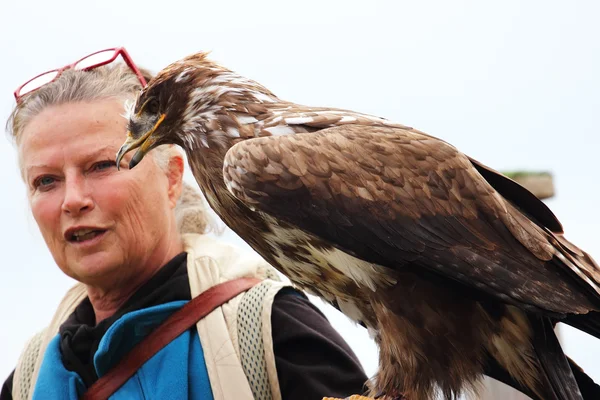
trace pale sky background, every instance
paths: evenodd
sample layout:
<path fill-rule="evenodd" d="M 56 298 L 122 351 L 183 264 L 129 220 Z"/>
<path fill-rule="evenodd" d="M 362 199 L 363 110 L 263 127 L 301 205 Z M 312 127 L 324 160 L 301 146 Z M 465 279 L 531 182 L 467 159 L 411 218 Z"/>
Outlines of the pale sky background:
<path fill-rule="evenodd" d="M 600 250 L 596 230 L 600 220 L 596 207 L 600 194 L 597 181 L 600 113 L 600 2 L 594 1 L 410 1 L 233 1 L 213 2 L 191 1 L 48 1 L 4 1 L 0 18 L 0 46 L 2 78 L 0 82 L 0 117 L 4 123 L 14 104 L 13 89 L 39 72 L 62 66 L 96 50 L 124 45 L 137 64 L 156 71 L 185 55 L 201 50 L 212 50 L 212 58 L 248 77 L 257 80 L 285 99 L 308 105 L 342 107 L 389 118 L 447 140 L 466 153 L 492 167 L 501 170 L 524 169 L 549 170 L 554 174 L 557 196 L 547 203 L 565 226 L 567 237 L 600 261 Z M 5 138 L 0 148 L 0 209 L 4 211 L 0 231 L 3 260 L 0 271 L 0 380 L 10 373 L 26 339 L 48 323 L 61 297 L 72 282 L 55 266 L 30 214 L 11 143 Z M 565 351 L 600 383 L 600 341 L 566 328 L 562 331 Z M 364 330 L 354 326 L 338 312 L 324 306 L 328 316 L 355 350 L 370 375 L 376 371 L 377 351 Z M 229 232 L 225 239 L 242 244 Z"/>

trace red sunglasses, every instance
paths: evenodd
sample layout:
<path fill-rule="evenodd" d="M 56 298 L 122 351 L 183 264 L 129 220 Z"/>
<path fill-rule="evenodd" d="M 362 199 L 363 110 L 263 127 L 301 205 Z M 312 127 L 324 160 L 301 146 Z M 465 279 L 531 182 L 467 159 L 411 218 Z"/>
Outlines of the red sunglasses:
<path fill-rule="evenodd" d="M 120 55 L 131 70 L 135 73 L 143 87 L 146 86 L 146 81 L 139 70 L 136 66 L 127 52 L 124 47 L 117 47 L 98 51 L 86 56 L 75 62 L 58 69 L 51 70 L 38 75 L 24 83 L 15 90 L 14 95 L 17 102 L 23 96 L 34 91 L 55 80 L 67 69 L 73 68 L 74 69 L 86 71 L 94 69 L 112 62 Z"/>

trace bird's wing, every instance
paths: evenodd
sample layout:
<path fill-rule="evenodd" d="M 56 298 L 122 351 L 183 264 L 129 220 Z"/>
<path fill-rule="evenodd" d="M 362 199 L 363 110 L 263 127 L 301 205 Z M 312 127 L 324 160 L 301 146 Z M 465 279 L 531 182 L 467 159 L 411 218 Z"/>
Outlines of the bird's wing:
<path fill-rule="evenodd" d="M 575 246 L 561 243 L 552 232 L 534 223 L 503 198 L 476 170 L 468 157 L 443 141 L 410 130 L 380 126 L 347 125 L 304 134 L 252 139 L 238 143 L 227 152 L 223 173 L 228 188 L 235 196 L 250 207 L 292 224 L 324 239 L 346 252 L 364 260 L 394 269 L 405 267 L 419 268 L 459 282 L 475 290 L 527 309 L 558 314 L 587 312 L 598 304 L 598 268 L 577 260 Z"/>
<path fill-rule="evenodd" d="M 299 125 L 311 132 L 315 130 L 324 129 L 344 125 L 366 125 L 389 126 L 411 131 L 436 140 L 441 140 L 413 128 L 396 123 L 383 118 L 370 115 L 357 113 L 349 110 L 306 106 L 295 104 L 291 108 L 288 104 L 277 107 L 269 113 L 267 118 L 261 118 L 260 129 L 269 132 L 291 131 L 290 127 Z M 562 233 L 563 229 L 561 224 L 549 208 L 528 190 L 511 179 L 474 159 L 469 157 L 470 161 L 480 174 L 505 198 L 514 204 L 518 204 L 519 210 L 523 212 L 530 218 L 556 233 Z M 249 113 L 247 106 L 239 105 L 243 113 Z M 285 121 L 285 125 L 281 125 L 281 121 Z"/>

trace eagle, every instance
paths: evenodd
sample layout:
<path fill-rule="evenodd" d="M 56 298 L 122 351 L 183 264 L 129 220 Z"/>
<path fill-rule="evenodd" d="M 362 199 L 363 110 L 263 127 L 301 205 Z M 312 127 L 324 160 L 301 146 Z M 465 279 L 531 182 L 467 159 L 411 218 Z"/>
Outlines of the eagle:
<path fill-rule="evenodd" d="M 127 167 L 134 168 L 151 149 L 168 143 L 183 147 L 192 172 L 209 205 L 230 229 L 301 289 L 326 301 L 369 330 L 379 349 L 379 369 L 369 383 L 369 395 L 415 400 L 430 399 L 440 394 L 448 400 L 477 388 L 483 375 L 494 377 L 537 399 L 583 399 L 578 383 L 582 371 L 563 352 L 552 328 L 559 320 L 600 338 L 600 269 L 590 255 L 566 239 L 560 222 L 544 203 L 517 183 L 463 153 L 445 141 L 388 119 L 343 109 L 305 106 L 281 99 L 264 86 L 210 60 L 206 52 L 199 52 L 172 63 L 154 77 L 127 109 L 128 133 L 115 161 L 120 167 L 125 154 L 137 148 Z"/>

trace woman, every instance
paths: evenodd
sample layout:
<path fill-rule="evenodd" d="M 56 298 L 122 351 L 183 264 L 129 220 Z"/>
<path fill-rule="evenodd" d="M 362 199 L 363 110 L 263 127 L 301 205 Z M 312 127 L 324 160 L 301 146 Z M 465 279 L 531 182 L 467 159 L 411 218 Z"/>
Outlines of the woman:
<path fill-rule="evenodd" d="M 30 341 L 14 372 L 5 383 L 0 399 L 75 399 L 125 356 L 132 346 L 193 297 L 219 283 L 242 276 L 260 277 L 260 284 L 223 305 L 157 353 L 115 393 L 114 398 L 247 398 L 320 399 L 324 396 L 342 397 L 362 392 L 366 378 L 353 352 L 305 296 L 273 279 L 272 269 L 261 260 L 241 257 L 235 249 L 208 236 L 181 232 L 183 226 L 201 231 L 207 222 L 191 209 L 199 203 L 181 198 L 184 163 L 181 155 L 175 147 L 158 148 L 134 170 L 127 170 L 128 158 L 118 172 L 114 160 L 126 130 L 123 105 L 132 99 L 150 77 L 139 72 L 124 49 L 109 49 L 35 78 L 15 91 L 17 103 L 8 125 L 17 147 L 21 173 L 26 186 L 32 214 L 59 269 L 79 282 L 65 297 L 49 327 Z M 128 65 L 110 64 L 121 54 Z"/>

